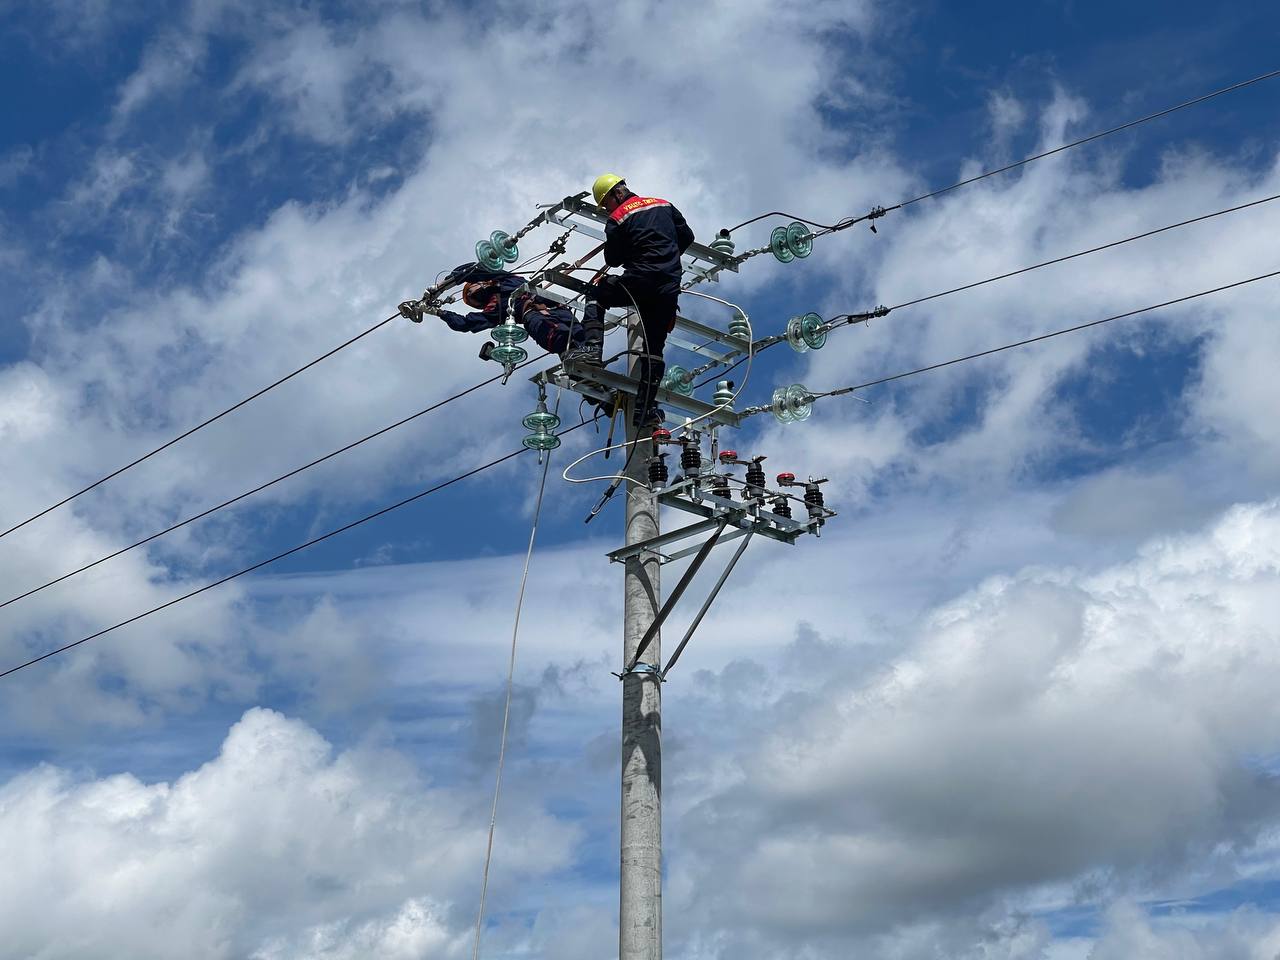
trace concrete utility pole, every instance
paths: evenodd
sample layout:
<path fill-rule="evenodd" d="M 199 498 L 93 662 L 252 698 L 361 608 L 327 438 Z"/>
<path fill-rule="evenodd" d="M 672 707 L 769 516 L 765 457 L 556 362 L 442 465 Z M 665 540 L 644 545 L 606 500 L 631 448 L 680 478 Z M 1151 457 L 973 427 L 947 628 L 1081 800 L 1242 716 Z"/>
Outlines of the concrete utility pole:
<path fill-rule="evenodd" d="M 661 807 L 661 684 L 656 668 L 661 665 L 660 634 L 655 636 L 645 651 L 643 663 L 623 677 L 621 803 L 620 960 L 662 960 L 661 896 L 662 864 Z M 625 561 L 623 664 L 630 663 L 643 636 L 655 619 L 660 606 L 660 562 L 654 553 L 644 553 Z M 659 535 L 659 504 L 643 486 L 626 483 L 625 542 L 630 545 Z M 642 482 L 647 478 L 646 454 L 649 441 L 644 439 L 630 459 L 627 475 Z M 630 427 L 627 438 L 635 441 L 637 431 Z M 654 672 L 646 672 L 646 664 L 656 665 Z"/>

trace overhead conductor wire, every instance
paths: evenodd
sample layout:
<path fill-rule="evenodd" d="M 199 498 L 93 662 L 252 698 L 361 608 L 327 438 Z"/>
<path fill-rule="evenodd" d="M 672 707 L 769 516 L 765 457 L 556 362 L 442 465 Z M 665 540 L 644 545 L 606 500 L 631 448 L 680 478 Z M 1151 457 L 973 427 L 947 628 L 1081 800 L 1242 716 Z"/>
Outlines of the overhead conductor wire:
<path fill-rule="evenodd" d="M 847 218 L 831 225 L 822 224 L 781 211 L 772 211 L 747 220 L 727 230 L 730 234 L 743 227 L 772 216 L 786 216 L 827 233 L 843 230 L 858 223 L 878 218 L 889 212 L 935 197 L 961 187 L 1107 136 L 1269 79 L 1280 77 L 1280 70 L 1273 70 L 1144 116 L 1069 142 L 1000 167 L 962 180 L 950 185 L 904 201 L 887 208 L 876 207 L 866 215 Z"/>
<path fill-rule="evenodd" d="M 496 818 L 501 788 L 513 695 L 518 633 L 532 555 L 535 543 L 552 451 L 547 451 L 542 468 L 529 539 L 518 591 L 510 648 L 510 654 L 494 794 L 489 825 L 472 960 L 478 960 L 496 824 Z M 554 411 L 558 414 L 562 392 L 558 391 Z"/>
<path fill-rule="evenodd" d="M 411 422 L 506 376 L 504 372 L 487 379 L 364 436 L 341 447 L 222 502 L 190 516 L 150 535 L 17 595 L 0 602 L 0 608 L 5 607 L 141 546 L 243 500 L 276 484 L 299 474 L 328 460 Z M 545 353 L 518 364 L 515 370 L 535 363 L 549 355 Z"/>
<path fill-rule="evenodd" d="M 428 488 L 277 554 L 179 596 L 136 615 L 74 641 L 60 646 L 0 672 L 2 678 L 91 641 L 167 608 L 278 561 L 421 499 L 436 492 L 528 452 L 528 448 L 522 447 L 494 460 Z M 579 423 L 560 432 L 557 436 L 563 436 L 586 425 Z"/>
<path fill-rule="evenodd" d="M 391 431 L 507 376 L 505 371 L 399 420 L 229 499 L 188 517 L 150 535 L 37 586 L 0 602 L 0 608 L 5 607 L 161 537 L 243 500 L 284 480 L 288 479 L 375 438 Z M 550 355 L 545 353 L 516 365 L 513 369 L 521 369 Z M 526 263 L 545 255 L 541 254 L 529 259 Z"/>
<path fill-rule="evenodd" d="M 1033 264 L 980 280 L 912 299 L 887 307 L 881 307 L 866 313 L 837 314 L 826 322 L 827 329 L 832 330 L 851 324 L 886 315 L 892 312 L 1043 268 L 1147 238 L 1152 236 L 1280 199 L 1280 193 L 1269 196 L 1146 231 L 1141 233 Z M 755 349 L 757 353 L 785 340 L 785 336 L 771 336 L 755 342 Z M 729 373 L 743 361 L 742 359 L 694 385 L 697 389 Z"/>
<path fill-rule="evenodd" d="M 849 394 L 855 391 L 887 383 L 1024 346 L 1122 319 L 1147 313 L 1159 309 L 1179 304 L 1270 278 L 1280 276 L 1280 270 L 1270 272 L 1144 307 L 1042 334 L 974 353 L 858 384 L 833 390 L 808 394 L 812 400 Z M 765 408 L 754 408 L 751 413 L 764 412 Z"/>
<path fill-rule="evenodd" d="M 77 498 L 184 439 L 198 431 L 240 408 L 377 330 L 399 317 L 398 313 L 381 321 L 312 360 L 290 373 L 278 379 L 218 413 L 206 419 L 145 454 L 109 473 L 81 489 L 7 529 L 0 532 L 0 537 L 5 536 Z"/>

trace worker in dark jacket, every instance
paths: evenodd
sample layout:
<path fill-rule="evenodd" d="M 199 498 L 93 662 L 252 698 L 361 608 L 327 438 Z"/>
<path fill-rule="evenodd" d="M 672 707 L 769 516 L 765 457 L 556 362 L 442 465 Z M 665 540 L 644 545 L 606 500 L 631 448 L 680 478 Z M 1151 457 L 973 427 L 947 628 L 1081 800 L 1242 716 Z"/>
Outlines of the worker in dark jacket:
<path fill-rule="evenodd" d="M 600 363 L 603 334 L 603 310 L 610 307 L 635 308 L 641 319 L 644 352 L 638 365 L 640 384 L 632 419 L 637 426 L 660 425 L 663 413 L 655 404 L 657 387 L 665 370 L 663 353 L 667 336 L 675 324 L 682 271 L 681 256 L 695 238 L 680 211 L 666 200 L 635 196 L 620 176 L 605 173 L 593 184 L 593 197 L 609 216 L 605 229 L 604 259 L 607 265 L 624 268 L 621 276 L 607 275 L 599 279 L 587 294 L 589 302 L 583 321 L 585 338 L 582 349 L 572 351 L 566 358 Z"/>
<path fill-rule="evenodd" d="M 438 286 L 441 290 L 463 281 L 463 301 L 475 310 L 465 315 L 446 310 L 437 311 L 438 316 L 453 330 L 461 332 L 478 332 L 491 329 L 506 321 L 509 306 L 513 307 L 513 317 L 516 323 L 524 327 L 539 346 L 550 352 L 563 354 L 570 345 L 580 345 L 583 340 L 583 327 L 569 309 L 558 303 L 532 294 L 526 288 L 524 279 L 512 273 L 489 270 L 474 263 L 465 263 L 456 268 Z"/>

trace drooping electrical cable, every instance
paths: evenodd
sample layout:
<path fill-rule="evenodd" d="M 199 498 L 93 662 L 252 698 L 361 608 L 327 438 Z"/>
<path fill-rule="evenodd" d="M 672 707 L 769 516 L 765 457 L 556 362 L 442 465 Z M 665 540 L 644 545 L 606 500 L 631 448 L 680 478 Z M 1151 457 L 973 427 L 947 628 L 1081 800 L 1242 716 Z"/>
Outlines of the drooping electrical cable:
<path fill-rule="evenodd" d="M 534 549 L 552 451 L 546 451 L 534 509 L 529 540 L 518 590 L 511 642 L 498 760 L 482 878 L 472 960 L 478 960 L 496 826 L 496 819 L 502 783 L 514 686 L 514 674 L 519 630 L 532 554 Z M 558 391 L 554 411 L 557 415 L 562 395 Z"/>
<path fill-rule="evenodd" d="M 263 395 L 384 326 L 398 317 L 398 313 L 383 320 L 289 373 L 185 431 L 143 455 L 109 473 L 79 490 L 5 530 L 0 531 L 0 537 L 4 537 L 88 492 L 206 427 Z"/>
<path fill-rule="evenodd" d="M 0 672 L 0 678 L 8 676 L 77 647 L 254 571 L 299 552 L 423 498 L 530 451 L 524 446 L 485 464 L 426 489 L 259 562 L 197 588 L 136 615 L 74 641 L 60 646 Z M 586 424 L 578 424 L 565 429 L 558 435 L 563 436 Z"/>

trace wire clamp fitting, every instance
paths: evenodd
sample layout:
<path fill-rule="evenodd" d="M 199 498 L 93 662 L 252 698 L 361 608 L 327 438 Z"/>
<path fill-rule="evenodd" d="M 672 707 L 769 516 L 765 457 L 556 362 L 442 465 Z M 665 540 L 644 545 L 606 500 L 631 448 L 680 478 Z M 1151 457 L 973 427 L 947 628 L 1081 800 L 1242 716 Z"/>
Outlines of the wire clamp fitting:
<path fill-rule="evenodd" d="M 418 301 L 410 300 L 399 303 L 398 310 L 401 316 L 415 323 L 423 323 L 424 301 Z"/>
<path fill-rule="evenodd" d="M 885 216 L 888 211 L 885 207 L 877 205 L 869 211 L 865 218 L 866 220 L 871 221 Z M 873 221 L 868 225 L 872 233 L 878 233 L 877 229 Z"/>
<path fill-rule="evenodd" d="M 611 673 L 621 681 L 625 680 L 627 676 L 632 675 L 652 676 L 660 682 L 664 680 L 661 669 L 656 665 L 643 662 L 638 662 L 629 669 L 623 672 L 613 672 Z"/>

